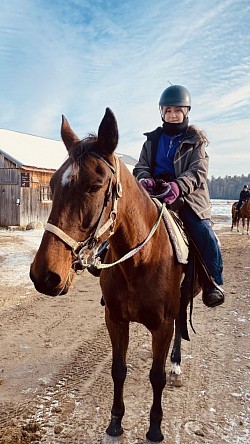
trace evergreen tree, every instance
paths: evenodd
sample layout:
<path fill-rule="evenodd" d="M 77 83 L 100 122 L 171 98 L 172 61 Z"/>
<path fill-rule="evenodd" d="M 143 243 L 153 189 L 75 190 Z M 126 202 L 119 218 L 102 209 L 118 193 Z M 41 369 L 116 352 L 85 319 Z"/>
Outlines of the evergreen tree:
<path fill-rule="evenodd" d="M 248 176 L 243 175 L 239 176 L 227 176 L 224 178 L 218 177 L 217 179 L 213 176 L 207 180 L 209 192 L 212 199 L 238 200 L 240 192 L 243 188 L 244 184 L 250 186 L 250 174 L 246 175 Z"/>

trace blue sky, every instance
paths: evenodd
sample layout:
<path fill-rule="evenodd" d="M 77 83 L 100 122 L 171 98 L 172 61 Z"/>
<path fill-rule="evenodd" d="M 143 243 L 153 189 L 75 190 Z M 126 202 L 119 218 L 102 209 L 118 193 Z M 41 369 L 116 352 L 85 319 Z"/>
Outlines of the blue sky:
<path fill-rule="evenodd" d="M 110 107 L 116 115 L 120 136 L 118 152 L 138 158 L 144 139 L 143 133 L 152 130 L 161 124 L 158 107 L 160 93 L 170 84 L 182 84 L 188 88 L 192 97 L 191 123 L 206 131 L 210 143 L 207 150 L 210 157 L 209 176 L 244 175 L 250 174 L 250 0 L 179 0 L 128 0 L 121 2 L 117 0 L 2 0 L 0 14 L 0 128 L 8 129 L 54 139 L 60 139 L 61 114 L 65 115 L 76 133 L 81 137 L 97 130 L 106 108 Z"/>

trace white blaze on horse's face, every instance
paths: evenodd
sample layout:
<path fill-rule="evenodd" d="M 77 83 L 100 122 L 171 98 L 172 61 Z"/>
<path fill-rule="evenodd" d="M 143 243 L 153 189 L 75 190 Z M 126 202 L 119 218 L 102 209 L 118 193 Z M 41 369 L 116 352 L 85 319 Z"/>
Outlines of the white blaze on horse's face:
<path fill-rule="evenodd" d="M 73 166 L 71 163 L 66 170 L 64 172 L 62 176 L 61 183 L 63 187 L 67 185 L 71 182 L 72 178 L 72 176 L 76 174 L 75 167 L 73 170 Z"/>

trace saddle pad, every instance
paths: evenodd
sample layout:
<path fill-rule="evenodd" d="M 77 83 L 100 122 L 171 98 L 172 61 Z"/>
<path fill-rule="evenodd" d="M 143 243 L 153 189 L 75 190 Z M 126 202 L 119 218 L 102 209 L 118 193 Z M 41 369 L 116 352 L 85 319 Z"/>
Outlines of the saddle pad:
<path fill-rule="evenodd" d="M 186 235 L 180 224 L 181 222 L 175 214 L 166 208 L 165 207 L 163 214 L 163 219 L 169 235 L 174 250 L 176 255 L 177 261 L 182 264 L 188 264 L 189 243 Z M 161 211 L 162 203 L 158 200 L 154 198 L 152 199 L 157 206 Z M 179 221 L 179 223 L 176 222 Z"/>

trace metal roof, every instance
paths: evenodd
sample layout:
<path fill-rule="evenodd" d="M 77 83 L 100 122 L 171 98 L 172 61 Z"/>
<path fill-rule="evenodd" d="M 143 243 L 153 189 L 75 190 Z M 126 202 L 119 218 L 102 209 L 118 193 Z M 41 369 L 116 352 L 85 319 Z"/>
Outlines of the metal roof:
<path fill-rule="evenodd" d="M 42 137 L 0 128 L 0 152 L 2 153 L 18 166 L 21 167 L 32 167 L 50 169 L 58 169 L 60 166 L 66 159 L 68 155 L 67 151 L 62 141 L 44 138 Z M 136 160 L 129 156 L 117 153 L 124 161 L 131 172 L 136 162 Z"/>

